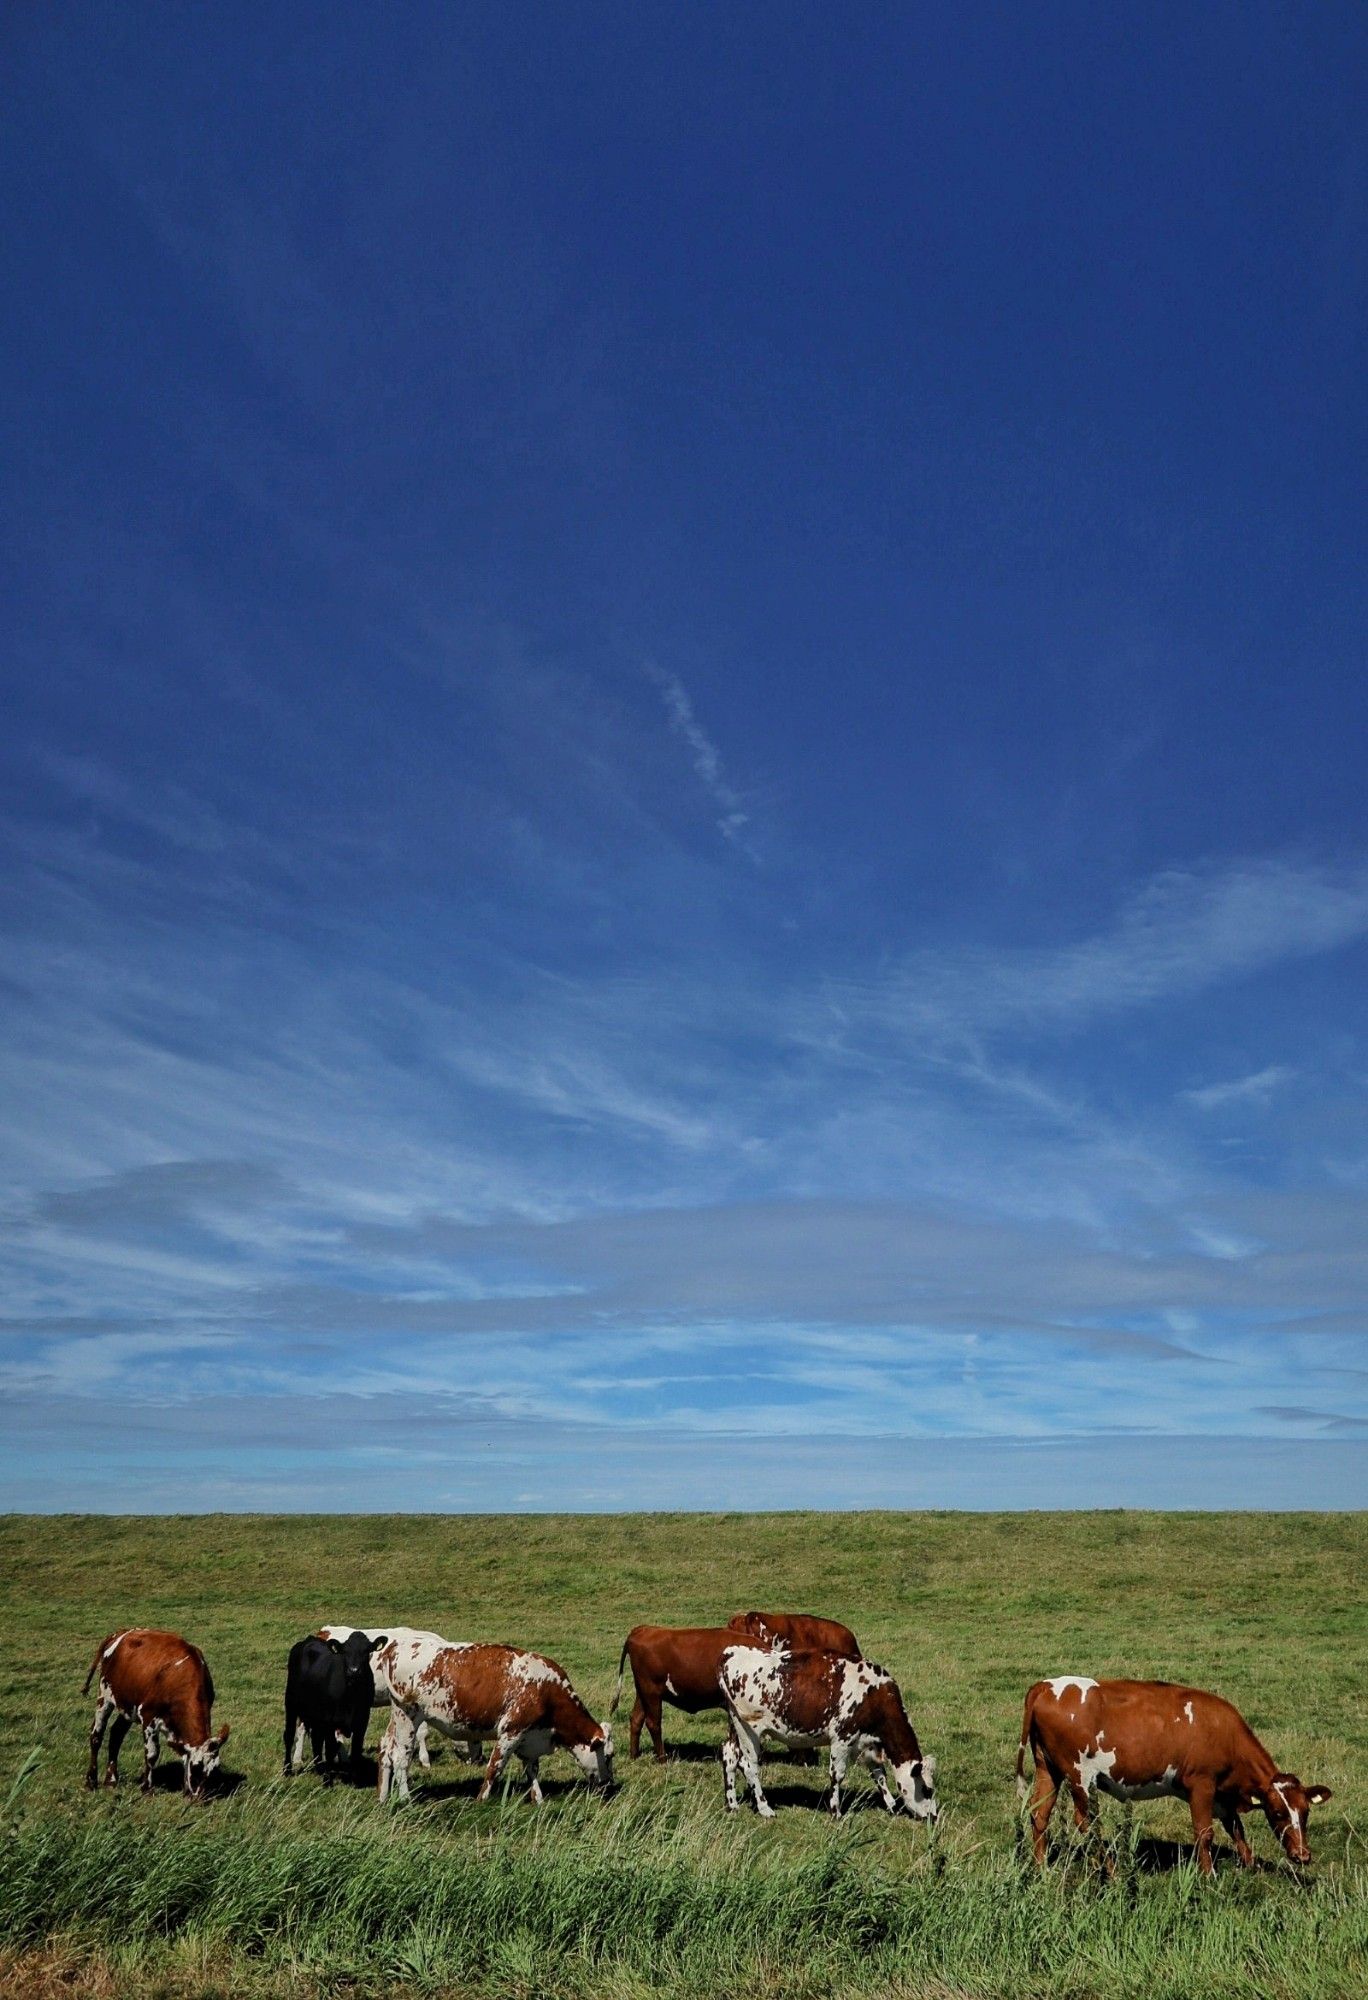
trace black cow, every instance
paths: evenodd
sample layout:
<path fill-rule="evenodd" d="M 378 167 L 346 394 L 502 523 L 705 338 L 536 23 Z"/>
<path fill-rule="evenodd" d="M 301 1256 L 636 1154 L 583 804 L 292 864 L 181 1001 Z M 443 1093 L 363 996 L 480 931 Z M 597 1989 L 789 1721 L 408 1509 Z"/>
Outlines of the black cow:
<path fill-rule="evenodd" d="M 372 1653 L 388 1642 L 384 1634 L 371 1638 L 357 1630 L 344 1641 L 310 1636 L 297 1642 L 289 1653 L 285 1702 L 284 1773 L 289 1777 L 300 1767 L 306 1730 L 311 1738 L 315 1765 L 324 1764 L 324 1783 L 332 1783 L 339 1745 L 350 1742 L 352 1771 L 359 1767 L 375 1689 L 370 1661 Z"/>

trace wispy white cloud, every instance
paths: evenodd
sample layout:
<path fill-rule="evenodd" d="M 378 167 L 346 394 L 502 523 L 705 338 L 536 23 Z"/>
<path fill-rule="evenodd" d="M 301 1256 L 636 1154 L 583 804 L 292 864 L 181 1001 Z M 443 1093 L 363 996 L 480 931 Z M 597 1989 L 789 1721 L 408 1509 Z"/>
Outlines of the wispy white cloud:
<path fill-rule="evenodd" d="M 1295 1079 L 1296 1071 L 1289 1066 L 1276 1064 L 1238 1078 L 1180 1092 L 1181 1098 L 1203 1110 L 1221 1109 L 1234 1104 L 1263 1105 L 1283 1085 Z"/>
<path fill-rule="evenodd" d="M 1062 1033 L 1123 1010 L 1177 1001 L 1285 963 L 1336 950 L 1368 938 L 1368 866 L 1357 864 L 1336 869 L 1273 860 L 1240 862 L 1199 870 L 1169 870 L 1150 881 L 1122 908 L 1115 922 L 1088 937 L 1054 946 L 923 951 L 904 960 L 875 981 L 835 981 L 828 998 L 848 1019 L 958 1040 L 966 1034 L 1029 1030 Z"/>
<path fill-rule="evenodd" d="M 719 752 L 698 721 L 689 694 L 677 676 L 649 660 L 643 670 L 660 693 L 671 728 L 688 747 L 696 774 L 719 810 L 718 829 L 729 842 L 740 847 L 754 859 L 754 850 L 743 837 L 751 819 L 741 795 L 725 777 Z"/>

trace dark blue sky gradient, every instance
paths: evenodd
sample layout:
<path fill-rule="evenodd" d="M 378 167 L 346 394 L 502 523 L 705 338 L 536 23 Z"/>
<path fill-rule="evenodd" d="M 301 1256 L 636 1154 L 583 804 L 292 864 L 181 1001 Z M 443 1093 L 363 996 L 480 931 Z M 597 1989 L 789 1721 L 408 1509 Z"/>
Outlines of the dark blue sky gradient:
<path fill-rule="evenodd" d="M 0 747 L 0 1226 L 12 1505 L 277 1505 L 362 1504 L 375 1467 L 411 1506 L 869 1503 L 1363 1504 L 1368 1376 L 1368 834 L 1364 806 L 1368 22 L 1359 7 L 872 9 L 361 9 L 21 10 L 6 21 L 3 548 L 7 726 Z"/>

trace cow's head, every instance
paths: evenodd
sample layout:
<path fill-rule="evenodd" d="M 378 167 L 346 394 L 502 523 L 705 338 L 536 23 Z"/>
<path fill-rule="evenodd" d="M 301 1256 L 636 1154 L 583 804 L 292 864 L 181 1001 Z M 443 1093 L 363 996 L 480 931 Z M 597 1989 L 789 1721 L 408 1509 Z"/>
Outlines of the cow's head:
<path fill-rule="evenodd" d="M 755 1611 L 735 1614 L 729 1621 L 727 1629 L 744 1634 L 761 1642 L 771 1640 L 774 1636 L 763 1612 Z"/>
<path fill-rule="evenodd" d="M 218 1769 L 223 1746 L 230 1734 L 230 1724 L 225 1724 L 218 1732 L 196 1746 L 173 1744 L 183 1755 L 184 1789 L 188 1797 L 203 1800 L 207 1781 Z"/>
<path fill-rule="evenodd" d="M 935 1756 L 917 1756 L 900 1763 L 885 1758 L 885 1767 L 892 1775 L 903 1806 L 914 1818 L 934 1822 L 938 1816 L 939 1808 L 934 1789 L 936 1766 Z"/>
<path fill-rule="evenodd" d="M 1311 1858 L 1306 1832 L 1310 1808 L 1332 1797 L 1331 1788 L 1318 1784 L 1307 1786 L 1294 1774 L 1279 1771 L 1262 1788 L 1250 1794 L 1250 1807 L 1261 1807 L 1289 1859 L 1297 1865 L 1305 1865 Z"/>
<path fill-rule="evenodd" d="M 606 1792 L 614 1788 L 613 1756 L 614 1750 L 611 1722 L 602 1726 L 595 1724 L 593 1733 L 584 1740 L 570 1745 L 571 1752 L 583 1773 L 596 1788 Z"/>

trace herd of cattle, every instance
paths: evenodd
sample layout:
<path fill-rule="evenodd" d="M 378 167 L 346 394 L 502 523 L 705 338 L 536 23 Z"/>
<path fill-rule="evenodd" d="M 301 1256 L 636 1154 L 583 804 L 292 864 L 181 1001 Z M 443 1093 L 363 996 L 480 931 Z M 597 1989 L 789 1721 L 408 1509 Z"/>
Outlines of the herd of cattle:
<path fill-rule="evenodd" d="M 358 1770 L 372 1707 L 390 1709 L 378 1760 L 378 1797 L 408 1799 L 410 1759 L 428 1764 L 427 1732 L 434 1727 L 486 1770 L 478 1797 L 486 1800 L 510 1754 L 525 1768 L 530 1799 L 540 1804 L 539 1764 L 555 1748 L 567 1749 L 592 1785 L 613 1787 L 613 1724 L 629 1663 L 635 1687 L 628 1751 L 636 1758 L 644 1724 L 659 1762 L 665 1759 L 661 1709 L 724 1710 L 728 1726 L 721 1752 L 727 1808 L 736 1810 L 739 1771 L 761 1816 L 773 1816 L 759 1777 L 762 1741 L 829 1752 L 828 1810 L 840 1814 L 841 1788 L 853 1763 L 868 1768 L 886 1809 L 936 1820 L 935 1759 L 923 1754 L 896 1682 L 864 1657 L 852 1631 L 829 1619 L 752 1611 L 719 1628 L 635 1627 L 623 1645 L 609 1720 L 597 1722 L 557 1663 L 538 1653 L 498 1644 L 454 1643 L 426 1630 L 324 1626 L 292 1647 L 286 1671 L 284 1773 L 298 1771 L 307 1740 L 328 1784 L 344 1748 Z M 1220 1820 L 1244 1865 L 1253 1860 L 1240 1815 L 1261 1808 L 1290 1861 L 1308 1862 L 1307 1814 L 1331 1792 L 1280 1769 L 1234 1707 L 1213 1693 L 1171 1683 L 1062 1677 L 1035 1682 L 1027 1694 L 1017 1761 L 1017 1790 L 1026 1799 L 1025 1758 L 1034 1760 L 1029 1815 L 1035 1857 L 1045 1860 L 1047 1827 L 1060 1789 L 1068 1789 L 1080 1829 L 1088 1830 L 1096 1792 L 1126 1801 L 1176 1795 L 1190 1805 L 1199 1867 L 1212 1873 L 1213 1820 Z M 230 1727 L 212 1731 L 213 1681 L 201 1651 L 178 1634 L 130 1628 L 100 1642 L 85 1682 L 99 1677 L 86 1783 L 97 1786 L 99 1748 L 109 1728 L 105 1784 L 116 1785 L 120 1745 L 135 1720 L 142 1729 L 148 1791 L 163 1736 L 183 1759 L 185 1792 L 199 1799 L 217 1766 Z"/>

